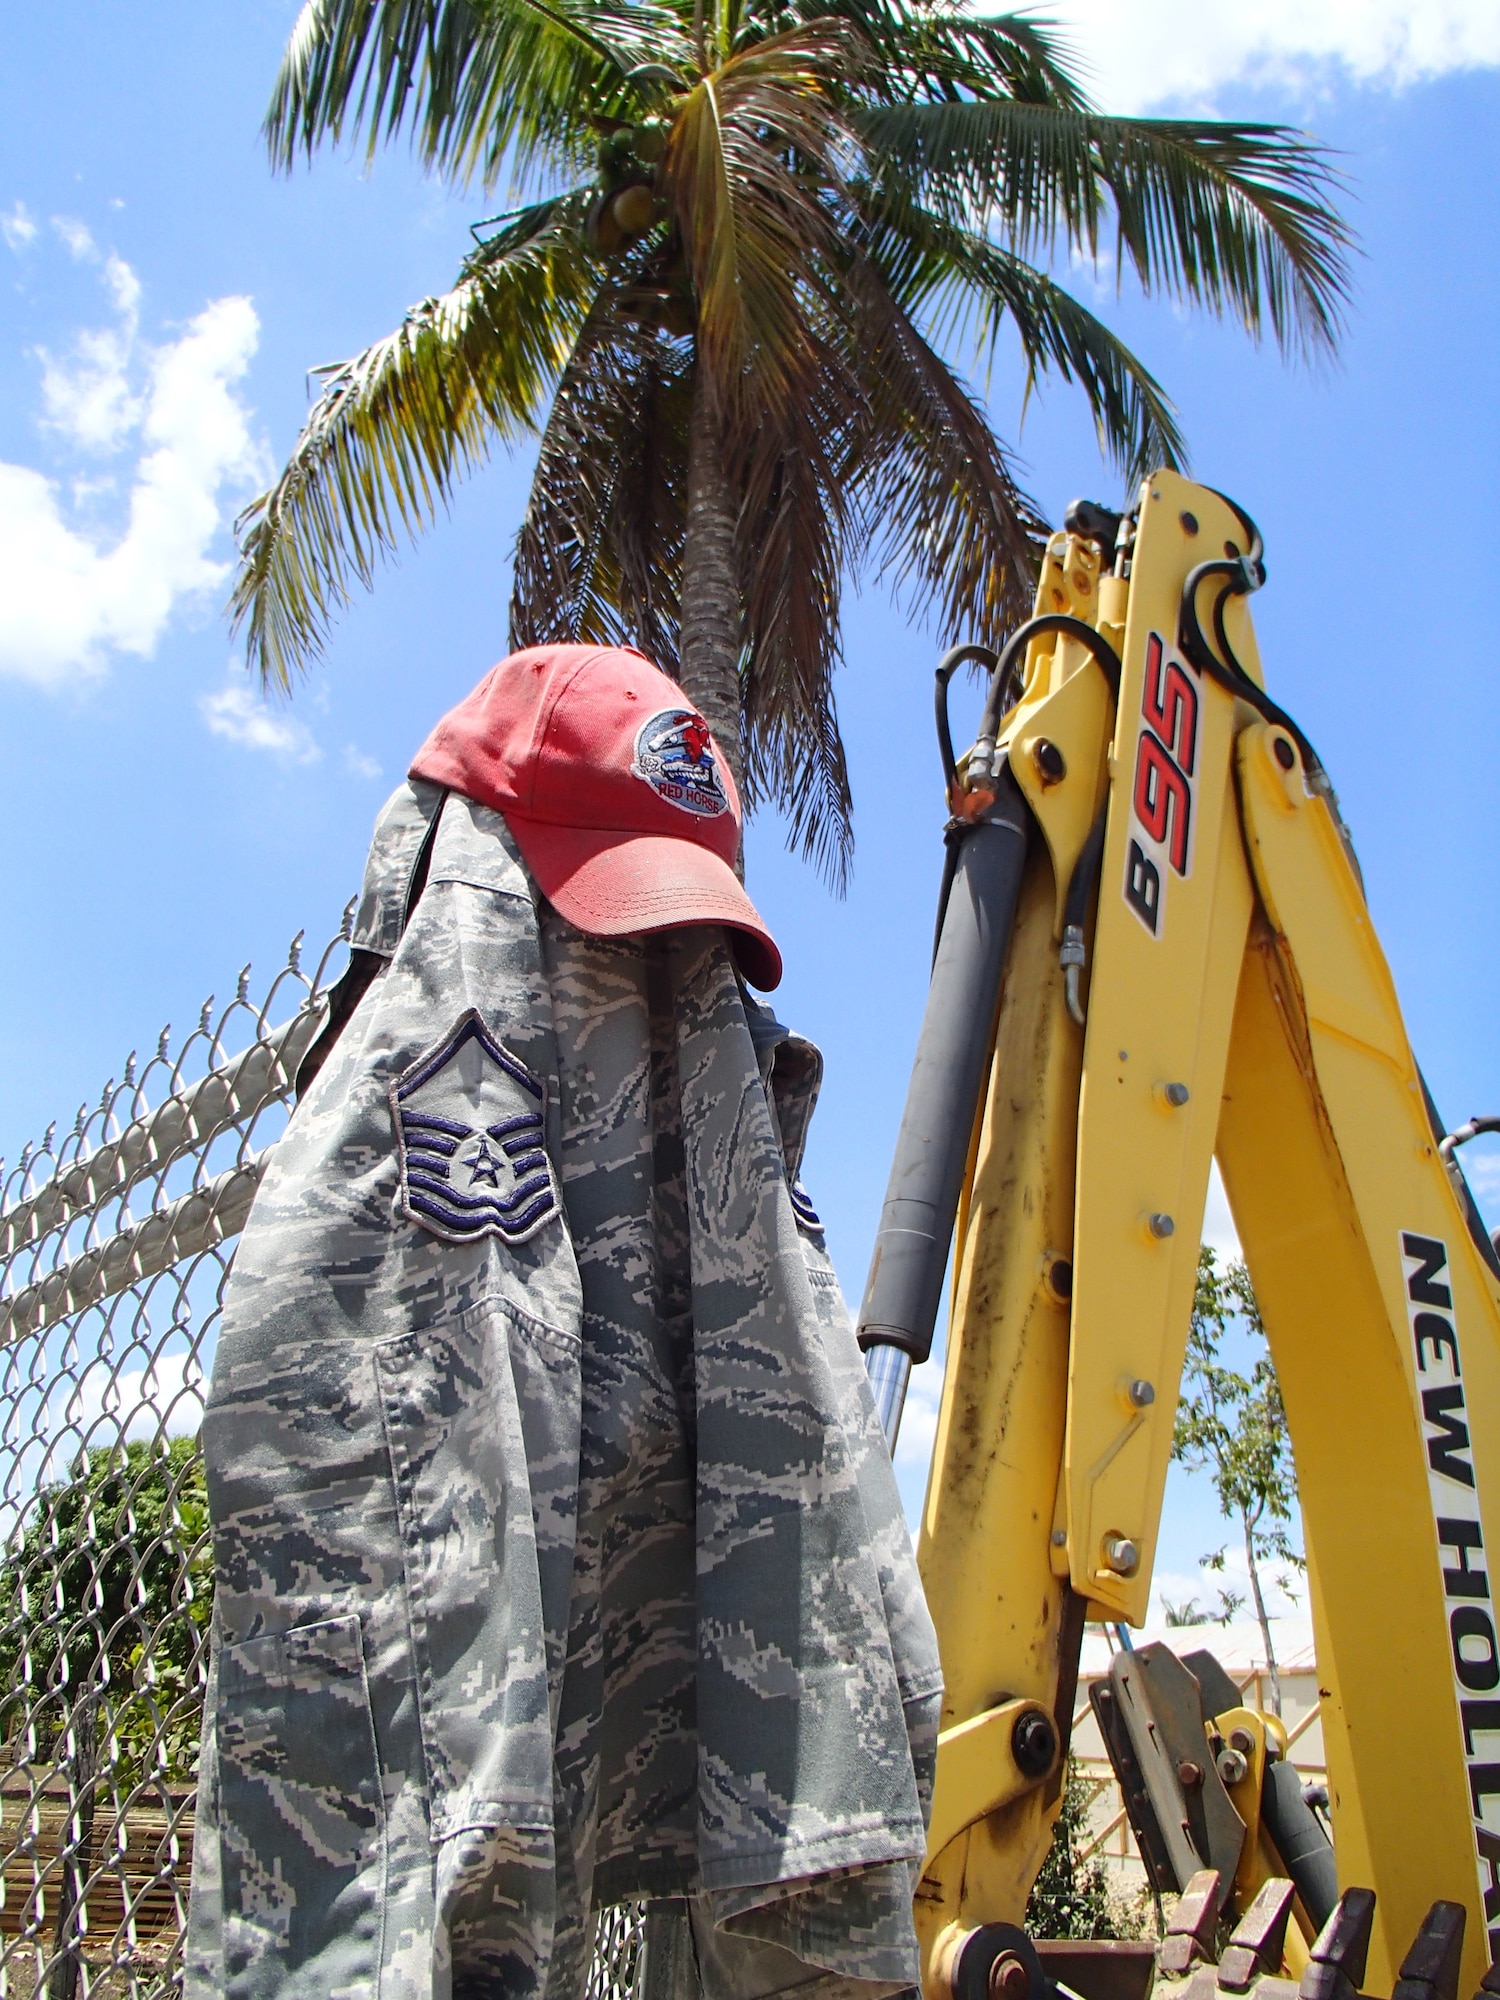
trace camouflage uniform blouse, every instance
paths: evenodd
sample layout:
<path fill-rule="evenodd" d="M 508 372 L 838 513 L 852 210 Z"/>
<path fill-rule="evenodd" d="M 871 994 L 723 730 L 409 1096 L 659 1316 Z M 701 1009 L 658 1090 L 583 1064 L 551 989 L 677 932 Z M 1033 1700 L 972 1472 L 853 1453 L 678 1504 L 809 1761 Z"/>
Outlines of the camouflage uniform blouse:
<path fill-rule="evenodd" d="M 657 1899 L 652 1985 L 738 2000 L 795 1989 L 821 2000 L 877 1999 L 918 1981 L 909 1894 L 923 1847 L 940 1684 L 931 1626 L 849 1320 L 796 1173 L 820 1069 L 816 1053 L 743 997 L 718 931 L 603 942 L 573 931 L 537 895 L 499 814 L 414 782 L 397 791 L 376 830 L 354 942 L 386 960 L 272 1155 L 230 1278 L 204 1430 L 218 1583 L 188 1942 L 188 2000 L 538 2000 L 582 1995 L 594 1909 L 627 1898 Z M 436 815 L 426 885 L 407 921 L 413 865 Z"/>

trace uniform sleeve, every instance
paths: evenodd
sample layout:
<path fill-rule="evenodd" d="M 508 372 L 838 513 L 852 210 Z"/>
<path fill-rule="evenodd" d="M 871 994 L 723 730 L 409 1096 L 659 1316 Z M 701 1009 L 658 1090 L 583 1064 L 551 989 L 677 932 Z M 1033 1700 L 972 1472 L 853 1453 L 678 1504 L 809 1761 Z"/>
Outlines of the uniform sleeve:
<path fill-rule="evenodd" d="M 542 2000 L 554 1897 L 552 1745 L 566 1644 L 579 1447 L 580 1283 L 556 1184 L 556 1054 L 530 885 L 500 817 L 453 795 L 443 806 L 421 902 L 393 938 L 397 892 L 424 822 L 400 794 L 377 835 L 359 934 L 392 949 L 271 1155 L 230 1276 L 203 1429 L 217 1588 L 186 1992 L 192 2000 L 359 1991 L 390 2000 L 426 2000 L 463 1982 Z"/>

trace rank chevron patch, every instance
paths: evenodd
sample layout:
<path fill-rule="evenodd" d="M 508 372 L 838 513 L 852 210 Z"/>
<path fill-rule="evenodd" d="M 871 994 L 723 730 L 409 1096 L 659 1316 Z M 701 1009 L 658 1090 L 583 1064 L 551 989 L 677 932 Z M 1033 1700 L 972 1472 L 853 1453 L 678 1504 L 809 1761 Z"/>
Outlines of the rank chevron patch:
<path fill-rule="evenodd" d="M 790 1194 L 794 1217 L 799 1226 L 809 1233 L 821 1233 L 823 1229 L 821 1219 L 801 1181 L 797 1179 L 791 1183 Z"/>
<path fill-rule="evenodd" d="M 390 1095 L 399 1159 L 398 1207 L 414 1222 L 446 1241 L 463 1244 L 492 1233 L 511 1245 L 527 1241 L 560 1212 L 556 1185 L 544 1138 L 544 1085 L 536 1076 L 489 1033 L 477 1011 L 470 1008 L 443 1040 L 422 1054 L 393 1084 Z"/>

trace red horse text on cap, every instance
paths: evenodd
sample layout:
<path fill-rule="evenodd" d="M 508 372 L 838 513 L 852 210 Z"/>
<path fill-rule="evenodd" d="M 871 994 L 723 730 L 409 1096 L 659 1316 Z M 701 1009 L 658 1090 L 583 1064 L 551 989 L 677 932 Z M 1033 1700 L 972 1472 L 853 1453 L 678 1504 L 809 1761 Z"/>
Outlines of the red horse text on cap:
<path fill-rule="evenodd" d="M 728 798 L 721 780 L 707 721 L 694 711 L 669 708 L 650 717 L 637 732 L 632 773 L 646 783 L 667 803 L 697 816 L 715 817 L 730 810 Z"/>

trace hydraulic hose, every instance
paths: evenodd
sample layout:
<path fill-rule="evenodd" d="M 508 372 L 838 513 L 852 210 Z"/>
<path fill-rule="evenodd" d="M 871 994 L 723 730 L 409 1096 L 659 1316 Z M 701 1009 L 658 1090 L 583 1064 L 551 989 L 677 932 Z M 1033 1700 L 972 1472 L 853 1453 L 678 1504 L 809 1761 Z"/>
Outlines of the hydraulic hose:
<path fill-rule="evenodd" d="M 971 789 L 988 782 L 994 771 L 999 723 L 1006 710 L 1003 698 L 1009 683 L 1032 639 L 1048 634 L 1062 634 L 1084 645 L 1103 671 L 1114 695 L 1118 698 L 1121 676 L 1120 660 L 1112 647 L 1094 627 L 1067 613 L 1045 613 L 1028 620 L 1007 641 L 993 675 L 980 722 L 979 733 L 967 766 L 967 781 Z M 946 710 L 944 705 L 942 726 L 946 727 Z"/>
<path fill-rule="evenodd" d="M 1455 1150 L 1480 1134 L 1500 1132 L 1500 1118 L 1490 1115 L 1474 1116 L 1451 1132 L 1446 1132 L 1424 1075 L 1420 1077 L 1429 1124 L 1450 1183 L 1460 1203 L 1471 1240 L 1495 1277 L 1500 1279 L 1500 1227 L 1492 1233 L 1486 1230 Z"/>
<path fill-rule="evenodd" d="M 1252 679 L 1232 650 L 1225 627 L 1225 608 L 1229 599 L 1261 589 L 1266 579 L 1263 539 L 1254 521 L 1227 495 L 1217 493 L 1239 520 L 1249 545 L 1244 555 L 1210 560 L 1195 566 L 1184 582 L 1179 615 L 1178 648 L 1193 665 L 1257 711 L 1265 721 L 1286 731 L 1298 745 L 1311 788 L 1326 800 L 1357 879 L 1363 889 L 1362 872 L 1335 791 L 1321 758 L 1300 725 Z M 1216 596 L 1211 617 L 1216 647 L 1209 646 L 1197 609 L 1200 586 L 1214 578 L 1225 578 L 1225 586 Z"/>
<path fill-rule="evenodd" d="M 935 718 L 946 797 L 951 809 L 957 780 L 956 763 L 948 705 L 948 687 L 954 673 L 960 665 L 971 662 L 987 666 L 993 679 L 999 658 L 990 647 L 968 642 L 950 649 L 940 658 L 935 677 Z M 945 829 L 945 857 L 934 927 L 933 961 L 935 965 L 960 846 L 965 828 L 963 822 L 955 817 Z"/>
<path fill-rule="evenodd" d="M 1442 1138 L 1439 1150 L 1446 1163 L 1452 1163 L 1455 1149 L 1482 1134 L 1500 1133 L 1500 1116 L 1490 1115 L 1475 1115 Z"/>
<path fill-rule="evenodd" d="M 968 765 L 969 784 L 984 783 L 986 772 L 992 767 L 1005 689 L 1032 639 L 1049 632 L 1066 636 L 1085 646 L 1103 673 L 1117 703 L 1121 682 L 1121 663 L 1112 645 L 1093 627 L 1070 614 L 1040 614 L 1021 627 L 1006 644 L 997 666 L 980 724 L 980 734 Z M 1058 960 L 1064 970 L 1066 1001 L 1071 1016 L 1080 1027 L 1086 1023 L 1080 996 L 1081 973 L 1086 961 L 1084 918 L 1102 857 L 1108 810 L 1101 808 L 1074 866 L 1065 903 L 1063 941 Z M 942 726 L 946 728 L 946 702 L 940 703 Z"/>
<path fill-rule="evenodd" d="M 1297 743 L 1310 770 L 1325 771 L 1320 759 L 1305 733 L 1250 676 L 1232 650 L 1223 618 L 1228 600 L 1260 589 L 1266 580 L 1263 539 L 1254 521 L 1228 496 L 1219 494 L 1239 520 L 1250 546 L 1244 555 L 1204 561 L 1191 570 L 1183 586 L 1179 618 L 1179 649 L 1193 665 L 1255 708 L 1266 720 L 1287 730 Z M 1226 585 L 1215 598 L 1211 619 L 1217 650 L 1209 645 L 1198 613 L 1198 596 L 1203 583 L 1222 577 Z"/>
<path fill-rule="evenodd" d="M 1107 830 L 1107 801 L 1097 814 L 1073 867 L 1064 908 L 1064 930 L 1059 962 L 1064 971 L 1066 1003 L 1071 1017 L 1081 1027 L 1087 1024 L 1080 993 L 1081 974 L 1086 962 L 1084 923 L 1090 894 L 1097 878 Z"/>
<path fill-rule="evenodd" d="M 960 665 L 972 662 L 989 668 L 992 688 L 1000 661 L 992 648 L 968 642 L 949 649 L 942 657 L 936 670 L 934 696 L 936 726 L 946 794 L 951 808 L 953 787 L 956 783 L 956 763 L 948 706 L 948 687 L 954 673 Z M 986 712 L 990 705 L 987 695 Z"/>
<path fill-rule="evenodd" d="M 1261 1813 L 1265 1828 L 1313 1923 L 1321 1930 L 1337 1902 L 1339 1894 L 1334 1851 L 1320 1821 L 1304 1799 L 1300 1775 L 1292 1764 L 1279 1758 L 1266 1766 L 1261 1797 Z"/>
<path fill-rule="evenodd" d="M 944 655 L 937 668 L 935 695 L 936 722 L 945 782 L 951 803 L 958 782 L 947 700 L 948 686 L 955 668 L 969 660 L 990 664 L 992 673 L 977 740 L 967 766 L 966 780 L 970 790 L 988 786 L 1000 721 L 1008 711 L 1012 689 L 1019 699 L 1023 654 L 1033 639 L 1052 632 L 1073 638 L 1088 648 L 1117 700 L 1122 670 L 1118 654 L 1096 629 L 1071 615 L 1052 613 L 1030 619 L 1012 635 L 998 659 L 990 649 L 972 644 L 955 647 Z M 1066 906 L 1065 922 L 1078 930 L 1076 946 L 1065 941 L 1061 963 L 1068 969 L 1069 1007 L 1075 1019 L 1082 1025 L 1078 1002 L 1078 973 L 1085 959 L 1066 955 L 1073 950 L 1082 951 L 1082 921 L 1102 853 L 1105 820 L 1101 816 L 1075 866 Z M 932 949 L 935 960 L 965 822 L 955 816 L 944 833 L 947 848 Z"/>

